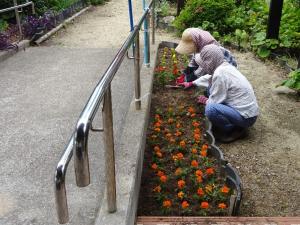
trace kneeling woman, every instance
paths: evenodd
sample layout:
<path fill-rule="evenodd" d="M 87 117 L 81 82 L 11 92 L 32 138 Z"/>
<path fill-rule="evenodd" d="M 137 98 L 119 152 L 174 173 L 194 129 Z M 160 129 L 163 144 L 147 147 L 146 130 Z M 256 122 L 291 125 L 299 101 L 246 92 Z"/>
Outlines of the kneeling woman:
<path fill-rule="evenodd" d="M 206 105 L 205 110 L 206 115 L 213 125 L 213 131 L 217 139 L 223 142 L 230 142 L 235 140 L 244 136 L 248 127 L 252 126 L 255 122 L 259 113 L 259 109 L 253 89 L 246 77 L 239 72 L 236 67 L 224 61 L 224 56 L 222 50 L 217 45 L 206 45 L 196 57 L 195 61 L 210 74 L 212 74 L 209 89 L 209 97 L 201 96 L 198 97 L 198 103 Z"/>

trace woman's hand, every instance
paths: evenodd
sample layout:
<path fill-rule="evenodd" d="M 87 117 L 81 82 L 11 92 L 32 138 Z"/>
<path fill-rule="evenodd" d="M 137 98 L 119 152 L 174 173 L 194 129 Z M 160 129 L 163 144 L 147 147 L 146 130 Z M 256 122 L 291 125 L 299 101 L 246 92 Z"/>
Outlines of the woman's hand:
<path fill-rule="evenodd" d="M 189 88 L 193 86 L 193 83 L 191 82 L 184 82 L 177 85 L 184 86 L 185 89 Z"/>
<path fill-rule="evenodd" d="M 208 99 L 208 98 L 202 95 L 198 97 L 197 98 L 197 103 L 206 105 L 206 103 Z"/>

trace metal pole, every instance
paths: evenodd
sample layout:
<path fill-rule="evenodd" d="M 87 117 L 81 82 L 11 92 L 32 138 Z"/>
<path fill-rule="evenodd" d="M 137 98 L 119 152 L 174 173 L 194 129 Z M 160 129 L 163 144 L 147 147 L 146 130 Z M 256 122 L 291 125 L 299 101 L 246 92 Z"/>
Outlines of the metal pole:
<path fill-rule="evenodd" d="M 115 169 L 114 147 L 113 126 L 113 116 L 112 112 L 111 91 L 111 86 L 110 83 L 104 95 L 103 112 L 104 141 L 105 153 L 105 157 L 106 179 L 107 201 L 108 208 L 108 212 L 112 213 L 116 211 L 117 210 L 116 203 L 116 192 Z"/>
<path fill-rule="evenodd" d="M 136 110 L 140 110 L 141 108 L 141 98 L 140 100 L 141 92 L 140 75 L 140 51 L 139 36 L 139 32 L 137 32 L 135 40 L 134 57 L 134 62 L 135 80 L 135 102 Z"/>
<path fill-rule="evenodd" d="M 152 11 L 152 44 L 155 44 L 155 19 L 156 21 L 155 12 L 155 0 L 153 0 Z"/>
<path fill-rule="evenodd" d="M 148 61 L 146 62 L 149 62 L 145 65 L 148 67 L 150 66 L 150 33 L 149 29 L 150 19 L 150 10 L 149 13 L 146 18 L 145 21 L 147 21 L 147 26 L 148 24 L 147 31 L 147 49 L 148 49 L 147 53 L 147 57 Z"/>
<path fill-rule="evenodd" d="M 133 19 L 132 4 L 131 0 L 128 0 L 128 8 L 129 12 L 130 26 L 130 31 L 133 31 L 134 27 Z"/>
<path fill-rule="evenodd" d="M 148 40 L 149 42 L 148 33 L 148 18 L 147 20 L 148 15 L 146 15 L 146 19 L 144 21 L 144 65 L 148 67 L 150 66 L 149 61 L 148 55 L 149 47 Z M 146 4 L 145 0 L 143 0 L 143 7 L 145 13 L 146 10 Z"/>
<path fill-rule="evenodd" d="M 22 40 L 23 36 L 22 29 L 20 19 L 19 12 L 17 6 L 18 6 L 17 1 L 18 0 L 13 0 L 14 5 L 16 8 L 15 7 L 15 12 L 16 20 L 18 25 L 19 31 L 21 38 Z"/>

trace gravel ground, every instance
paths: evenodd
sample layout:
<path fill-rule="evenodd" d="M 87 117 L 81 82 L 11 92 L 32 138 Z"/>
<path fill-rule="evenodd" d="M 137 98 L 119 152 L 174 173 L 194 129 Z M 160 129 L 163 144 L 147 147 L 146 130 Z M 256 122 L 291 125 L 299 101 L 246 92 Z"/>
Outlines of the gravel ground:
<path fill-rule="evenodd" d="M 239 64 L 239 69 L 249 80 L 252 84 L 254 88 L 260 108 L 260 115 L 255 125 L 250 129 L 250 133 L 248 137 L 230 144 L 224 144 L 220 145 L 224 152 L 225 157 L 237 168 L 241 177 L 243 183 L 244 197 L 241 209 L 241 215 L 246 216 L 300 216 L 300 210 L 299 204 L 300 194 L 300 129 L 300 102 L 296 95 L 292 93 L 284 94 L 278 94 L 278 90 L 275 90 L 275 86 L 286 76 L 286 72 L 277 66 L 270 62 L 262 62 L 255 58 L 253 54 L 249 53 L 242 53 L 234 51 L 236 57 Z"/>

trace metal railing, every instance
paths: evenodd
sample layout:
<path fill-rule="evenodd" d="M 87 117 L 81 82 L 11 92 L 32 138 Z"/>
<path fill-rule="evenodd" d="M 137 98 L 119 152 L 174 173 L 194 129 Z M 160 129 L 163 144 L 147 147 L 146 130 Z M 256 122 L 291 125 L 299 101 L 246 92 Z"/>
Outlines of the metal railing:
<path fill-rule="evenodd" d="M 8 8 L 2 9 L 0 9 L 0 13 L 2 13 L 14 10 L 15 12 L 16 20 L 18 27 L 21 38 L 22 40 L 23 35 L 21 23 L 20 17 L 19 13 L 20 13 L 19 9 L 22 8 L 26 7 L 30 5 L 31 5 L 32 9 L 32 13 L 35 14 L 35 10 L 34 3 L 31 1 L 26 0 L 26 3 L 18 5 L 17 0 L 13 0 L 14 6 Z"/>
<path fill-rule="evenodd" d="M 154 20 L 155 0 L 153 0 L 145 10 L 140 20 L 128 37 L 118 52 L 108 68 L 96 86 L 81 114 L 77 123 L 75 130 L 70 139 L 57 165 L 55 173 L 55 194 L 57 214 L 59 223 L 67 223 L 69 219 L 66 191 L 65 180 L 68 164 L 74 154 L 74 163 L 77 186 L 84 187 L 90 184 L 89 160 L 88 155 L 88 139 L 89 131 L 104 132 L 105 166 L 108 211 L 112 213 L 116 211 L 116 191 L 115 170 L 114 147 L 113 122 L 111 96 L 111 83 L 123 60 L 131 45 L 134 47 L 134 55 L 130 58 L 134 59 L 135 87 L 135 104 L 137 110 L 141 109 L 140 66 L 140 57 L 139 32 L 145 19 L 149 22 L 150 12 L 151 7 L 152 21 L 152 43 L 155 43 L 154 31 L 155 31 Z M 93 129 L 92 122 L 98 110 L 103 99 L 103 129 Z M 144 65 L 149 65 L 149 57 L 147 62 Z M 147 28 L 147 33 L 149 41 L 149 32 Z M 144 47 L 149 49 L 149 44 Z"/>

